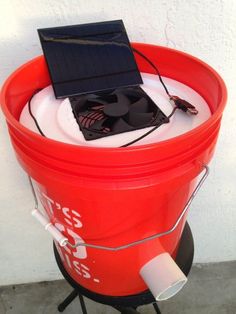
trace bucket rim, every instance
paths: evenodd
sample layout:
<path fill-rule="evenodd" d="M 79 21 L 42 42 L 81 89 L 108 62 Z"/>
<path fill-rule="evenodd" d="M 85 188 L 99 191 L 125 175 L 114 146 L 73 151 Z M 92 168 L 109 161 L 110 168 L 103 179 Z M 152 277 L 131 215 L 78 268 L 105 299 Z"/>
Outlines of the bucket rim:
<path fill-rule="evenodd" d="M 10 74 L 4 83 L 1 89 L 0 96 L 2 110 L 8 123 L 19 131 L 35 140 L 58 146 L 62 146 L 79 151 L 83 150 L 85 151 L 96 152 L 101 151 L 109 153 L 143 151 L 171 146 L 174 143 L 180 143 L 187 140 L 193 136 L 207 129 L 215 123 L 221 116 L 225 107 L 227 99 L 227 89 L 225 84 L 219 73 L 206 63 L 200 59 L 187 53 L 171 48 L 153 44 L 133 42 L 130 44 L 138 48 L 144 47 L 156 49 L 157 48 L 161 50 L 173 52 L 183 56 L 201 65 L 209 71 L 215 77 L 219 84 L 221 91 L 221 99 L 217 108 L 210 118 L 195 128 L 183 134 L 156 143 L 152 143 L 134 146 L 122 147 L 102 147 L 86 146 L 67 143 L 44 137 L 32 131 L 21 124 L 11 113 L 5 100 L 5 95 L 14 77 L 25 68 L 38 61 L 44 59 L 43 55 L 38 56 L 23 64 Z"/>

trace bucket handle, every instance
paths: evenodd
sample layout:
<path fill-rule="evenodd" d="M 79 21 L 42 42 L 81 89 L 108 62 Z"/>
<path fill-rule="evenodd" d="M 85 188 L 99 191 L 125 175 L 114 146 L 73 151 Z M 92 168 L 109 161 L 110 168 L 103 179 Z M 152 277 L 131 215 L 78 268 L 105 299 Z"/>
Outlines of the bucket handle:
<path fill-rule="evenodd" d="M 38 202 L 35 190 L 34 189 L 32 181 L 30 176 L 28 176 L 33 195 L 35 202 L 35 207 L 33 211 L 32 210 L 32 215 L 37 219 L 61 246 L 68 246 L 72 248 L 76 248 L 80 246 L 87 247 L 104 250 L 111 251 L 117 251 L 141 244 L 148 241 L 167 235 L 171 233 L 176 229 L 180 222 L 183 217 L 187 211 L 190 205 L 206 179 L 209 173 L 209 168 L 207 165 L 203 165 L 204 173 L 190 197 L 181 213 L 172 227 L 166 231 L 154 234 L 150 236 L 144 238 L 140 240 L 134 241 L 120 246 L 114 247 L 104 246 L 87 243 L 78 242 L 74 244 L 70 243 L 68 239 L 38 210 Z"/>

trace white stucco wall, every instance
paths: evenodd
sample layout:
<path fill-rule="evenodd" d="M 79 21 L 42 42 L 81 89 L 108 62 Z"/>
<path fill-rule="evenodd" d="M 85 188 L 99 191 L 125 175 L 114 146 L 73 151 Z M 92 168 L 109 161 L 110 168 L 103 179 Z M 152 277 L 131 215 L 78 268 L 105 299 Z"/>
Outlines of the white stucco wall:
<path fill-rule="evenodd" d="M 195 262 L 211 262 L 232 260 L 236 258 L 236 203 L 235 190 L 236 172 L 235 168 L 236 151 L 235 146 L 236 136 L 235 132 L 236 114 L 235 104 L 236 92 L 235 86 L 236 78 L 236 28 L 235 24 L 236 4 L 235 0 L 212 0 L 208 1 L 198 0 L 129 0 L 123 1 L 107 0 L 72 0 L 68 1 L 46 0 L 10 0 L 0 2 L 0 85 L 13 70 L 26 61 L 40 54 L 41 50 L 36 30 L 37 28 L 123 18 L 131 41 L 154 43 L 179 49 L 192 54 L 202 59 L 218 70 L 226 82 L 229 92 L 229 100 L 223 119 L 221 132 L 214 160 L 211 164 L 211 175 L 191 207 L 189 219 L 195 238 Z M 1 115 L 0 136 L 0 237 L 0 284 L 7 284 L 56 279 L 60 277 L 53 255 L 51 239 L 29 215 L 33 205 L 33 201 L 26 176 L 17 164 L 10 144 L 2 113 Z"/>

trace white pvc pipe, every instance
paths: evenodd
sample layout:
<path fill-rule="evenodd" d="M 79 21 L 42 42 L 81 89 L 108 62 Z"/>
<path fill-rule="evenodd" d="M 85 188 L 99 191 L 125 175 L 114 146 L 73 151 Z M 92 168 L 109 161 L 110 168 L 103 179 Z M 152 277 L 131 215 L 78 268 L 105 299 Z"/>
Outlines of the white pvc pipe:
<path fill-rule="evenodd" d="M 45 228 L 60 245 L 61 247 L 66 246 L 67 242 L 68 244 L 68 239 L 49 221 L 39 210 L 35 209 L 31 212 L 31 213 L 34 218 Z"/>
<path fill-rule="evenodd" d="M 140 273 L 141 276 L 151 292 L 156 300 L 159 301 L 166 300 L 173 296 L 180 291 L 187 281 L 186 277 L 172 258 L 168 253 L 162 253 L 154 258 L 148 262 L 141 268 Z"/>

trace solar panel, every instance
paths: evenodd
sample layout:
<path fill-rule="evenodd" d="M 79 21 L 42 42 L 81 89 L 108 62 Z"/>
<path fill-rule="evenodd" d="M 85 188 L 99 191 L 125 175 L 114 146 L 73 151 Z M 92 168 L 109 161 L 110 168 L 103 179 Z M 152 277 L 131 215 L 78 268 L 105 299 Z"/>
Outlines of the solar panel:
<path fill-rule="evenodd" d="M 59 98 L 78 95 L 86 93 L 90 93 L 122 87 L 139 85 L 143 83 L 136 63 L 134 57 L 124 25 L 122 20 L 116 20 L 114 21 L 102 22 L 60 27 L 39 29 L 38 31 L 42 47 L 49 71 L 56 98 Z"/>

